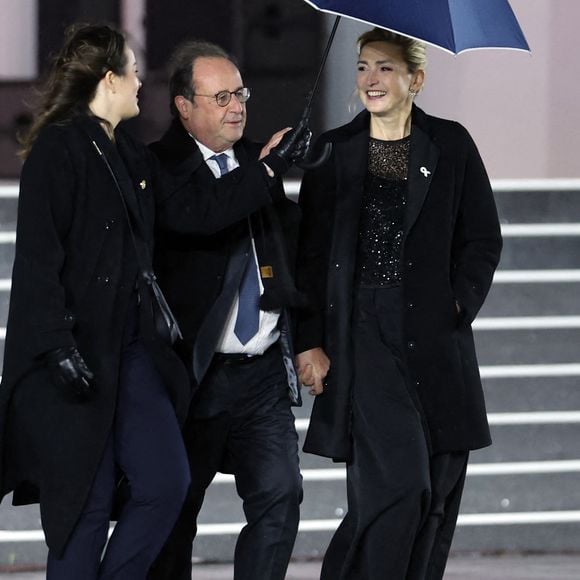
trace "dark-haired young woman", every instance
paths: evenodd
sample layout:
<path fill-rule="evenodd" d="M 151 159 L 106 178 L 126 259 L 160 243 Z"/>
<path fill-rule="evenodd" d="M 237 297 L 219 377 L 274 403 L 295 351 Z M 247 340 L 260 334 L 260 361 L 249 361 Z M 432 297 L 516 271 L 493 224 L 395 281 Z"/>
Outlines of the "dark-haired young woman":
<path fill-rule="evenodd" d="M 146 150 L 118 128 L 119 123 L 138 114 L 139 79 L 134 55 L 120 33 L 106 26 L 84 25 L 70 30 L 45 87 L 42 106 L 24 143 L 25 162 L 21 176 L 16 249 L 0 401 L 0 495 L 13 491 L 14 504 L 39 502 L 49 552 L 47 572 L 48 580 L 142 580 L 176 520 L 189 484 L 189 468 L 179 428 L 190 398 L 188 376 L 169 346 L 156 337 L 150 311 L 143 308 L 148 295 L 141 272 L 152 250 L 153 223 L 178 231 L 209 233 L 238 220 L 271 200 L 271 182 L 264 164 L 259 162 L 216 181 L 215 191 L 193 192 L 167 182 Z M 265 151 L 263 160 L 276 174 L 287 168 L 299 147 L 294 136 Z M 103 555 L 118 483 L 122 479 L 125 492 L 114 531 Z M 237 184 L 242 183 L 253 198 L 236 196 Z"/>

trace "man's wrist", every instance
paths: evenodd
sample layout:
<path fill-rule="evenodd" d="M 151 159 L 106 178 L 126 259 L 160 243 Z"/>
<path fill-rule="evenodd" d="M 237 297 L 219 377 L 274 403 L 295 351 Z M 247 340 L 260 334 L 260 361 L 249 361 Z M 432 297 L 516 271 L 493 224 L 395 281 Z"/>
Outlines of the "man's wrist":
<path fill-rule="evenodd" d="M 270 152 L 268 155 L 261 159 L 262 163 L 265 165 L 267 170 L 269 169 L 273 172 L 274 176 L 282 176 L 289 168 L 289 164 L 281 157 L 275 153 Z"/>

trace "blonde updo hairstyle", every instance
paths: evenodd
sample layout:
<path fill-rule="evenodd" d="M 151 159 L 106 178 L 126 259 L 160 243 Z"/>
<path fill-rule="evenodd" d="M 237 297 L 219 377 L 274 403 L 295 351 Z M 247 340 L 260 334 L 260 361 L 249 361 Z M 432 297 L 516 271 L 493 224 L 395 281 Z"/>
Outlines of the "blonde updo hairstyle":
<path fill-rule="evenodd" d="M 414 73 L 419 70 L 425 70 L 427 66 L 426 44 L 420 41 L 380 28 L 374 28 L 362 34 L 357 41 L 357 54 L 360 55 L 361 51 L 366 44 L 373 42 L 386 42 L 401 47 L 403 58 L 407 65 L 410 73 Z"/>

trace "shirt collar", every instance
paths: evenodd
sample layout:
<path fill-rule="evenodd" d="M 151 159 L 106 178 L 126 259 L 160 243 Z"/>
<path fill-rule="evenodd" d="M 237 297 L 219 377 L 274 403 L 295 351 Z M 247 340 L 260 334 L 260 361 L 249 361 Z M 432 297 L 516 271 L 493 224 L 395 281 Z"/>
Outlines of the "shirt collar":
<path fill-rule="evenodd" d="M 198 146 L 203 157 L 204 161 L 206 161 L 212 157 L 218 154 L 207 147 L 190 134 L 189 134 L 194 140 Z M 235 156 L 233 148 L 230 148 L 226 150 L 221 152 L 225 154 L 231 159 L 235 160 Z"/>

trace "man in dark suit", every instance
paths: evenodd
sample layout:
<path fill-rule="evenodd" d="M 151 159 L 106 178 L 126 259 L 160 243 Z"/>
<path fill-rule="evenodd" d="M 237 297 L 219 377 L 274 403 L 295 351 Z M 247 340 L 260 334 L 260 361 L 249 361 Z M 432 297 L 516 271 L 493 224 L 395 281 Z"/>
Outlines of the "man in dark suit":
<path fill-rule="evenodd" d="M 149 579 L 191 580 L 192 543 L 196 532 L 196 521 L 206 490 L 217 471 L 234 474 L 247 521 L 237 541 L 235 556 L 235 580 L 284 580 L 297 531 L 302 490 L 297 441 L 291 404 L 300 405 L 299 384 L 293 364 L 287 309 L 299 306 L 302 300 L 294 285 L 292 269 L 299 216 L 298 206 L 285 198 L 280 178 L 272 178 L 271 186 L 279 192 L 278 200 L 217 234 L 203 237 L 160 233 L 157 240 L 156 269 L 161 286 L 179 322 L 184 337 L 177 349 L 189 368 L 195 391 L 190 412 L 183 430 L 191 466 L 192 486 L 178 523 L 150 573 Z M 170 83 L 172 122 L 162 139 L 151 146 L 165 167 L 178 176 L 187 176 L 201 189 L 234 168 L 264 157 L 284 132 L 264 147 L 243 138 L 249 90 L 244 87 L 239 70 L 226 52 L 209 42 L 187 42 L 175 51 Z"/>

